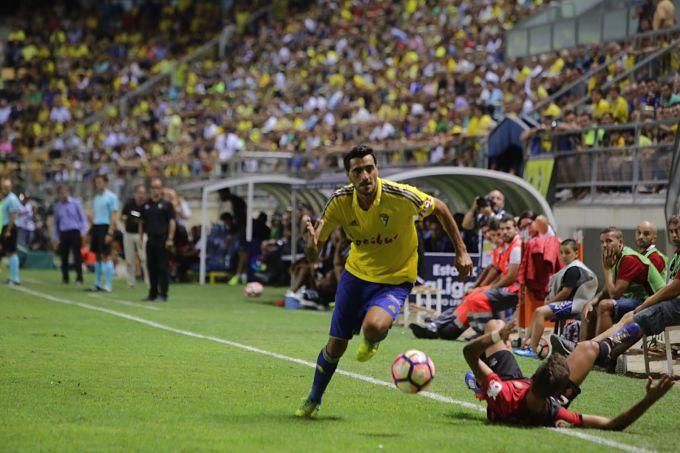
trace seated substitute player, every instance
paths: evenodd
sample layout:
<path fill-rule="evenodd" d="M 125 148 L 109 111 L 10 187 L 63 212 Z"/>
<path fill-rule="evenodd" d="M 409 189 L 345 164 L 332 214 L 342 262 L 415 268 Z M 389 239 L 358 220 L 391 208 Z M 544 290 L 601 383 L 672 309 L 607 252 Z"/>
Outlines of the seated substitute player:
<path fill-rule="evenodd" d="M 580 336 L 581 341 L 590 339 L 604 332 L 621 319 L 623 315 L 639 306 L 645 299 L 661 289 L 665 284 L 664 280 L 650 260 L 627 246 L 623 242 L 623 233 L 615 227 L 609 227 L 601 231 L 600 240 L 602 251 L 602 263 L 605 281 L 603 290 L 583 308 Z"/>
<path fill-rule="evenodd" d="M 551 277 L 549 284 L 549 293 L 544 306 L 539 307 L 534 311 L 531 324 L 524 342 L 528 346 L 512 351 L 517 355 L 525 357 L 538 358 L 537 350 L 540 339 L 543 334 L 546 321 L 571 319 L 580 313 L 586 303 L 595 296 L 598 286 L 598 280 L 595 274 L 578 259 L 578 244 L 572 239 L 565 239 L 560 245 L 560 256 L 565 267 Z"/>
<path fill-rule="evenodd" d="M 635 233 L 635 239 L 638 253 L 648 258 L 655 266 L 664 280 L 669 277 L 667 274 L 667 257 L 660 252 L 656 246 L 657 236 L 658 234 L 656 225 L 648 221 L 643 221 L 638 224 Z"/>
<path fill-rule="evenodd" d="M 664 331 L 666 327 L 680 324 L 680 215 L 674 215 L 668 220 L 667 228 L 670 238 L 676 248 L 675 252 L 669 265 L 670 278 L 668 285 L 649 297 L 640 305 L 623 317 L 620 322 L 595 339 L 607 341 L 611 347 L 611 351 L 606 358 L 606 365 L 611 365 L 615 363 L 615 359 L 638 341 L 644 335 L 657 335 Z M 560 343 L 554 345 L 554 351 L 558 353 L 568 355 L 570 350 Z"/>
<path fill-rule="evenodd" d="M 623 430 L 634 422 L 674 386 L 671 376 L 664 376 L 655 385 L 649 378 L 646 389 L 646 395 L 634 405 L 614 418 L 574 413 L 562 406 L 558 399 L 567 390 L 573 390 L 575 397 L 580 391 L 577 387 L 584 381 L 600 354 L 600 349 L 608 348 L 593 341 L 582 342 L 569 358 L 554 354 L 538 368 L 530 379 L 525 379 L 507 343 L 509 335 L 514 329 L 514 322 L 506 325 L 501 320 L 490 320 L 486 326 L 487 333 L 466 345 L 463 350 L 465 358 L 475 376 L 473 380 L 466 377 L 466 381 L 487 403 L 487 417 L 490 421 L 527 426 L 575 427 L 611 430 Z M 473 388 L 477 381 L 480 388 Z"/>
<path fill-rule="evenodd" d="M 422 219 L 435 213 L 452 241 L 456 250 L 455 265 L 462 279 L 471 273 L 472 263 L 450 211 L 443 202 L 426 194 L 411 186 L 395 183 L 378 177 L 378 169 L 372 148 L 360 144 L 342 157 L 350 184 L 334 192 L 320 217 L 313 227 L 308 216 L 305 220 L 307 230 L 305 252 L 310 262 L 315 262 L 324 243 L 338 226 L 342 227 L 351 243 L 349 255 L 338 284 L 335 308 L 332 317 L 329 340 L 319 353 L 311 392 L 294 415 L 301 417 L 312 417 L 318 410 L 325 390 L 351 338 L 362 329 L 364 337 L 357 350 L 357 359 L 362 362 L 370 359 L 377 351 L 379 344 L 386 336 L 417 276 L 417 234 L 414 220 L 416 216 Z"/>
<path fill-rule="evenodd" d="M 500 234 L 505 246 L 498 251 L 497 278 L 486 287 L 482 287 L 465 296 L 462 303 L 455 309 L 453 319 L 448 325 L 442 326 L 431 323 L 423 324 L 413 323 L 409 326 L 417 338 L 443 338 L 453 340 L 458 338 L 470 325 L 481 333 L 484 329 L 484 324 L 499 313 L 516 307 L 518 302 L 518 292 L 520 287 L 517 278 L 521 261 L 522 245 L 520 236 L 518 235 L 514 218 L 510 216 L 504 216 L 500 221 Z"/>

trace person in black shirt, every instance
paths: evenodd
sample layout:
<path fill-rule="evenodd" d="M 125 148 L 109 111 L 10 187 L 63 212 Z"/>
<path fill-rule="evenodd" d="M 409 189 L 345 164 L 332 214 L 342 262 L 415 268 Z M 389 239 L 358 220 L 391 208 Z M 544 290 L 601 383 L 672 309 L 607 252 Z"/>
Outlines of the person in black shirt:
<path fill-rule="evenodd" d="M 137 273 L 137 257 L 139 256 L 142 274 L 147 285 L 149 284 L 148 273 L 146 269 L 146 254 L 142 242 L 142 237 L 139 233 L 139 224 L 144 206 L 147 200 L 146 188 L 142 185 L 135 186 L 133 197 L 127 200 L 122 211 L 121 220 L 125 225 L 125 230 L 123 236 L 123 246 L 127 270 L 128 287 L 131 288 L 135 285 Z"/>
<path fill-rule="evenodd" d="M 175 212 L 173 204 L 163 198 L 163 184 L 159 178 L 153 178 L 151 182 L 151 199 L 146 202 L 143 207 L 139 231 L 141 236 L 145 231 L 148 237 L 146 248 L 148 269 L 150 285 L 148 297 L 143 300 L 167 302 L 169 282 L 169 251 L 173 246 L 176 227 Z"/>

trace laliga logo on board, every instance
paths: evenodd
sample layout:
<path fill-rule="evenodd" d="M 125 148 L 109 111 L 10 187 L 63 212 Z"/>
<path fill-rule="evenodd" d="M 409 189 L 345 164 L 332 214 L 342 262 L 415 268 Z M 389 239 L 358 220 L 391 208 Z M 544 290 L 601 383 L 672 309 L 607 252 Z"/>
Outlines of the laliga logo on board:
<path fill-rule="evenodd" d="M 455 277 L 459 275 L 459 273 L 455 266 L 449 264 L 443 265 L 439 264 L 435 264 L 432 269 L 433 269 L 433 275 L 436 277 L 445 277 L 450 276 Z"/>

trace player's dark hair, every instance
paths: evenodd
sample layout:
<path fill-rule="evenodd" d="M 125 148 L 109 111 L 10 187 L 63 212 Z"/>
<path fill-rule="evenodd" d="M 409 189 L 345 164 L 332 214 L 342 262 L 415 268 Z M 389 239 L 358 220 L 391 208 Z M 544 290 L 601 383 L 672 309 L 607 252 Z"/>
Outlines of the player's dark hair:
<path fill-rule="evenodd" d="M 506 214 L 502 216 L 499 222 L 499 224 L 505 223 L 508 222 L 512 222 L 514 227 L 515 225 L 516 227 L 517 223 L 514 217 L 510 215 Z"/>
<path fill-rule="evenodd" d="M 103 180 L 104 182 L 108 183 L 109 181 L 108 176 L 105 174 L 97 174 L 94 179 L 98 179 L 98 178 Z"/>
<path fill-rule="evenodd" d="M 610 226 L 600 231 L 600 235 L 605 234 L 613 233 L 621 240 L 623 240 L 623 234 L 621 230 L 616 227 L 612 226 Z"/>
<path fill-rule="evenodd" d="M 536 219 L 537 215 L 534 211 L 530 210 L 529 210 L 522 212 L 519 216 L 516 223 L 521 223 L 523 219 L 528 219 L 532 220 L 532 221 Z"/>
<path fill-rule="evenodd" d="M 343 156 L 343 161 L 346 172 L 349 172 L 351 159 L 358 158 L 362 158 L 368 155 L 372 156 L 375 164 L 377 164 L 377 160 L 372 147 L 362 144 L 352 148 L 352 149 Z"/>
<path fill-rule="evenodd" d="M 676 215 L 672 215 L 668 220 L 667 225 L 670 226 L 679 225 L 680 223 L 680 214 L 674 214 Z"/>
<path fill-rule="evenodd" d="M 490 219 L 489 220 L 487 224 L 489 230 L 494 231 L 498 231 L 500 228 L 500 223 L 498 219 L 494 217 Z"/>
<path fill-rule="evenodd" d="M 578 245 L 576 241 L 572 239 L 564 239 L 560 244 L 560 246 L 567 246 L 571 248 L 573 252 L 578 252 Z"/>
<path fill-rule="evenodd" d="M 532 392 L 539 398 L 546 398 L 559 394 L 566 388 L 569 383 L 569 366 L 565 357 L 558 354 L 552 354 L 536 371 L 532 377 Z"/>

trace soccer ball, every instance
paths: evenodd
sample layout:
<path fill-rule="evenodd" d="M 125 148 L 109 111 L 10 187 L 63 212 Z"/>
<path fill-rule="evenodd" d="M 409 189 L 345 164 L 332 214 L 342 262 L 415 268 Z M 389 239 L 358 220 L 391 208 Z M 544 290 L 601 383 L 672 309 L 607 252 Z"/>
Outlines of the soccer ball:
<path fill-rule="evenodd" d="M 550 354 L 551 350 L 549 343 L 545 338 L 541 337 L 539 341 L 539 343 L 537 347 L 537 354 L 539 359 L 543 360 L 547 358 Z"/>
<path fill-rule="evenodd" d="M 247 297 L 258 297 L 262 294 L 263 290 L 263 286 L 261 283 L 257 282 L 249 282 L 244 288 L 244 295 Z"/>
<path fill-rule="evenodd" d="M 435 374 L 435 368 L 431 359 L 423 352 L 416 350 L 409 350 L 404 353 L 399 355 L 394 361 L 391 368 L 392 377 L 397 388 L 405 393 L 416 393 L 426 388 L 434 378 Z"/>

